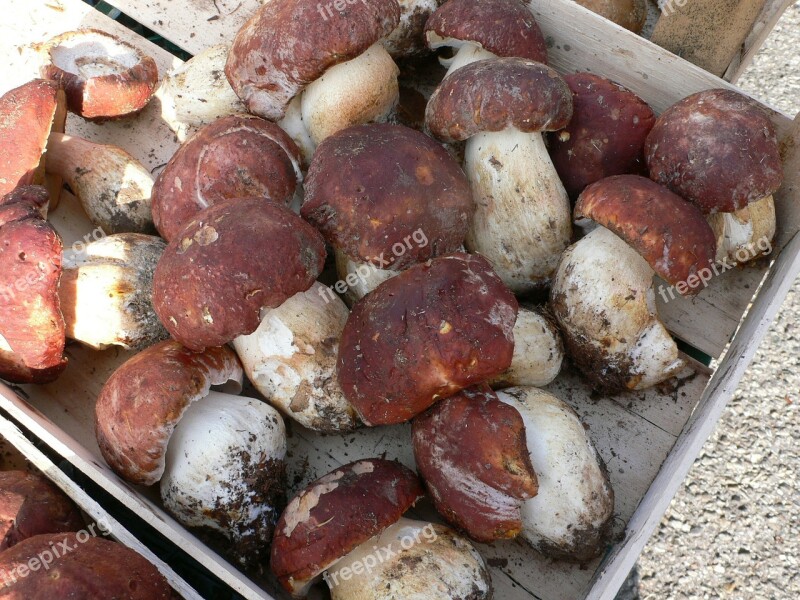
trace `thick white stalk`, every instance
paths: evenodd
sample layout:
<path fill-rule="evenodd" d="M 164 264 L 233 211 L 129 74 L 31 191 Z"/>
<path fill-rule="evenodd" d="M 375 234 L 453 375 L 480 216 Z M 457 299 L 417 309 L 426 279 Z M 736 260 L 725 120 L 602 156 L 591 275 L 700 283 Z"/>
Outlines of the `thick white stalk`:
<path fill-rule="evenodd" d="M 498 57 L 493 53 L 484 49 L 477 44 L 470 42 L 462 42 L 456 53 L 452 58 L 446 59 L 440 58 L 439 62 L 444 66 L 449 68 L 445 76 L 449 75 L 458 69 L 477 61 Z"/>
<path fill-rule="evenodd" d="M 749 261 L 769 252 L 776 232 L 776 221 L 774 200 L 771 195 L 750 204 L 744 208 L 732 213 L 717 213 L 708 216 L 708 222 L 714 232 L 717 243 L 716 262 L 730 261 L 736 263 L 741 263 Z"/>

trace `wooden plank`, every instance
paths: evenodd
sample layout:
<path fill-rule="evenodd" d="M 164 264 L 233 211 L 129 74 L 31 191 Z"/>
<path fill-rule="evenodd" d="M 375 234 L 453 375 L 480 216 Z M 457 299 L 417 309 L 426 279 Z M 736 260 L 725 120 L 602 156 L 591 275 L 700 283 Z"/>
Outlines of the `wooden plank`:
<path fill-rule="evenodd" d="M 750 64 L 754 57 L 778 22 L 780 18 L 789 6 L 793 4 L 794 0 L 767 0 L 751 29 L 744 42 L 733 58 L 723 77 L 728 81 L 735 82 Z"/>

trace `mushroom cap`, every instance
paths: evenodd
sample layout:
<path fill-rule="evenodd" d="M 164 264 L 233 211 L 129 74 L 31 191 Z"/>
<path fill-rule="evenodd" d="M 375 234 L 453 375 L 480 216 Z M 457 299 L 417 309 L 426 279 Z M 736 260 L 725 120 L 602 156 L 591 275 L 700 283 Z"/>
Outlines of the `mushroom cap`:
<path fill-rule="evenodd" d="M 518 305 L 515 297 L 494 272 L 486 259 L 478 255 L 457 253 L 415 265 L 386 281 L 355 304 L 342 334 L 339 351 L 338 376 L 342 390 L 366 425 L 392 424 L 407 421 L 426 409 L 436 401 L 501 373 L 510 365 L 514 345 L 512 332 L 516 320 Z"/>
<path fill-rule="evenodd" d="M 295 597 L 303 597 L 308 588 L 323 571 L 357 547 L 399 520 L 402 515 L 424 495 L 419 479 L 410 469 L 395 461 L 376 458 L 356 461 L 343 466 L 310 484 L 291 500 L 276 525 L 271 554 L 271 567 L 282 586 Z"/>
<path fill-rule="evenodd" d="M 234 90 L 245 103 L 250 112 L 271 120 L 278 120 L 282 118 L 289 103 L 305 86 L 319 78 L 328 68 L 357 57 L 378 40 L 392 32 L 399 22 L 400 12 L 397 0 L 376 0 L 347 2 L 343 11 L 334 10 L 327 14 L 317 0 L 272 0 L 258 10 L 238 32 L 231 47 L 225 69 L 226 76 Z"/>
<path fill-rule="evenodd" d="M 472 198 L 467 180 L 461 168 L 442 146 L 424 134 L 401 125 L 369 124 L 347 128 L 326 139 L 315 152 L 305 183 L 305 200 L 301 210 L 302 216 L 320 230 L 328 242 L 355 260 L 374 263 L 384 269 L 399 270 L 415 263 L 457 250 L 463 243 L 472 209 Z"/>
<path fill-rule="evenodd" d="M 326 254 L 323 239 L 316 230 L 286 207 L 259 197 L 231 199 L 222 201 L 196 215 L 167 247 L 156 269 L 153 282 L 153 296 L 156 313 L 172 336 L 190 349 L 196 350 L 226 344 L 238 336 L 251 334 L 260 325 L 262 309 L 276 307 L 295 294 L 309 288 L 322 270 Z"/>
<path fill-rule="evenodd" d="M 0 197 L 4 196 L 19 186 L 33 184 L 41 184 L 44 180 L 43 155 L 51 129 L 64 131 L 65 111 L 65 96 L 58 83 L 40 79 L 36 79 L 9 91 L 0 98 L 0 147 L 13 150 L 0 153 Z"/>
<path fill-rule="evenodd" d="M 115 371 L 102 388 L 95 407 L 95 422 L 98 445 L 106 461 L 117 474 L 133 483 L 151 485 L 160 479 L 164 471 L 167 446 L 175 427 L 190 404 L 206 396 L 212 385 L 219 386 L 231 381 L 240 386 L 243 378 L 242 368 L 233 350 L 225 346 L 209 349 L 201 353 L 192 352 L 172 339 L 154 345 L 129 359 Z"/>
<path fill-rule="evenodd" d="M 530 9 L 521 0 L 449 0 L 434 12 L 425 25 L 425 34 L 428 45 L 433 49 L 449 45 L 456 46 L 465 41 L 472 42 L 500 57 L 520 57 L 547 64 L 547 49 L 545 40 Z"/>
<path fill-rule="evenodd" d="M 98 29 L 83 29 L 64 33 L 52 38 L 41 47 L 50 61 L 41 67 L 41 76 L 59 82 L 65 90 L 69 110 L 89 120 L 116 118 L 139 112 L 149 101 L 158 85 L 158 70 L 154 59 L 117 37 Z"/>
<path fill-rule="evenodd" d="M 536 495 L 538 488 L 536 475 L 530 461 L 522 418 L 516 410 L 500 401 L 487 385 L 470 388 L 439 402 L 414 419 L 412 439 L 416 464 L 439 513 L 475 540 L 485 542 L 516 537 L 522 528 L 520 509 L 521 502 Z"/>
<path fill-rule="evenodd" d="M 698 208 L 657 183 L 637 175 L 619 175 L 606 178 L 587 187 L 580 196 L 575 208 L 575 218 L 587 217 L 609 229 L 624 240 L 644 258 L 655 272 L 673 286 L 685 281 L 688 295 L 702 290 L 702 282 L 695 276 L 700 271 L 714 263 L 716 251 L 716 239 L 712 229 Z"/>
<path fill-rule="evenodd" d="M 83 528 L 85 524 L 78 509 L 69 497 L 46 478 L 35 472 L 14 470 L 0 472 L 0 552 L 30 537 L 41 534 L 77 531 Z"/>
<path fill-rule="evenodd" d="M 783 177 L 782 165 L 775 131 L 771 122 L 757 102 L 735 91 L 722 89 L 713 89 L 696 93 L 676 103 L 659 116 L 646 140 L 645 156 L 651 179 L 669 188 L 675 193 L 697 205 L 704 213 L 731 212 L 738 210 L 750 203 L 770 195 L 780 187 Z"/>
<path fill-rule="evenodd" d="M 43 383 L 53 381 L 66 367 L 67 362 L 63 354 L 65 343 L 65 325 L 59 304 L 58 290 L 62 269 L 62 240 L 50 223 L 43 218 L 41 212 L 48 192 L 39 186 L 23 186 L 0 199 L 0 377 L 12 382 L 27 383 Z"/>
<path fill-rule="evenodd" d="M 165 240 L 171 241 L 188 222 L 202 210 L 223 199 L 260 196 L 286 205 L 291 201 L 300 176 L 300 153 L 295 143 L 278 125 L 250 115 L 232 115 L 221 118 L 197 131 L 174 155 L 154 183 L 151 198 L 154 224 Z"/>
<path fill-rule="evenodd" d="M 543 64 L 526 59 L 514 57 L 482 60 L 467 65 L 448 75 L 432 95 L 426 109 L 426 125 L 435 137 L 446 142 L 463 141 L 480 132 L 496 132 L 511 128 L 526 132 L 552 131 L 564 128 L 568 124 L 572 114 L 572 92 L 562 77 L 553 69 Z"/>
<path fill-rule="evenodd" d="M 570 197 L 574 200 L 586 186 L 605 177 L 629 173 L 641 173 L 645 171 L 643 148 L 647 136 L 655 121 L 655 115 L 647 103 L 626 88 L 607 79 L 590 73 L 576 73 L 563 76 L 573 93 L 573 113 L 569 124 L 562 130 L 548 134 L 549 152 L 553 163 Z"/>
<path fill-rule="evenodd" d="M 0 554 L 0 579 L 4 581 L 3 597 L 31 599 L 80 598 L 86 600 L 98 600 L 110 598 L 124 598 L 128 600 L 169 600 L 172 596 L 172 591 L 168 583 L 155 566 L 138 553 L 123 545 L 98 537 L 92 537 L 85 531 L 87 539 L 79 533 L 62 533 L 33 536 Z M 20 577 L 20 567 L 28 565 L 37 560 L 39 567 Z M 46 552 L 55 557 L 53 561 L 46 565 L 43 557 Z"/>

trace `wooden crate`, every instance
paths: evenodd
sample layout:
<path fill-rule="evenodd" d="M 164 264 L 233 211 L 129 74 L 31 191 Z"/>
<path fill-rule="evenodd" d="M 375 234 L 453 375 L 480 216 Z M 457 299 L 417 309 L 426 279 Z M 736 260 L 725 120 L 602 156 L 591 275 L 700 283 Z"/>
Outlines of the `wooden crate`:
<path fill-rule="evenodd" d="M 782 141 L 787 181 L 775 196 L 779 225 L 773 261 L 725 273 L 694 299 L 675 299 L 658 307 L 672 334 L 694 348 L 719 359 L 713 372 L 697 364 L 674 385 L 597 399 L 573 373 L 566 371 L 548 388 L 578 410 L 607 465 L 617 498 L 616 543 L 605 555 L 585 568 L 547 561 L 518 541 L 478 546 L 489 562 L 498 600 L 567 600 L 612 598 L 662 516 L 732 394 L 800 268 L 800 122 L 770 109 L 770 115 Z M 94 441 L 93 403 L 106 377 L 129 355 L 116 349 L 98 353 L 72 344 L 67 347 L 71 365 L 57 383 L 49 385 L 0 388 L 0 406 L 106 490 L 246 598 L 283 598 L 272 581 L 250 579 L 199 541 L 162 510 L 157 490 L 132 486 L 116 477 L 106 466 Z M 561 72 L 588 70 L 611 78 L 635 91 L 660 112 L 681 98 L 702 89 L 733 86 L 636 35 L 616 27 L 576 4 L 559 0 L 532 0 L 531 7 L 550 42 L 550 63 Z M 6 0 L 5 7 L 13 14 L 0 25 L 0 93 L 35 76 L 36 68 L 25 45 L 80 26 L 100 27 L 136 44 L 155 58 L 162 72 L 181 62 L 78 0 Z M 258 0 L 113 0 L 122 10 L 192 54 L 211 44 L 230 41 L 243 21 L 259 6 Z M 384 454 L 413 466 L 408 425 L 370 429 L 343 436 L 321 437 L 289 424 L 291 493 L 323 473 L 354 459 Z M 154 171 L 165 164 L 178 144 L 160 117 L 160 106 L 157 100 L 136 118 L 97 126 L 70 115 L 67 132 L 124 147 Z M 93 229 L 71 198 L 66 197 L 51 218 L 68 245 Z M 429 507 L 419 507 L 418 515 L 434 516 Z"/>

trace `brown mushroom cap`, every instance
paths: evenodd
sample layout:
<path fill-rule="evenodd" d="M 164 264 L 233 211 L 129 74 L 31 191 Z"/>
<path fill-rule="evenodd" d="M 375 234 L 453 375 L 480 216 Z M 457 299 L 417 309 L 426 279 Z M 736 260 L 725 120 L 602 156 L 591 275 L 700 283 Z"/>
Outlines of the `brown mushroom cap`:
<path fill-rule="evenodd" d="M 520 0 L 449 0 L 433 13 L 425 27 L 425 34 L 429 47 L 434 48 L 453 44 L 451 40 L 469 41 L 478 44 L 484 49 L 501 57 L 520 57 L 547 64 L 547 49 L 545 40 L 530 9 Z"/>
<path fill-rule="evenodd" d="M 396 0 L 376 0 L 347 2 L 344 11 L 332 10 L 329 15 L 317 0 L 272 0 L 260 8 L 238 32 L 231 47 L 225 69 L 226 76 L 234 90 L 244 102 L 250 112 L 271 120 L 281 119 L 290 101 L 309 84 L 317 79 L 330 67 L 357 57 L 378 40 L 392 32 L 399 22 L 400 10 Z"/>
<path fill-rule="evenodd" d="M 30 537 L 41 534 L 77 531 L 83 528 L 85 524 L 78 509 L 69 497 L 43 476 L 33 472 L 15 470 L 0 472 L 0 552 Z"/>
<path fill-rule="evenodd" d="M 516 409 L 500 401 L 488 386 L 481 385 L 460 392 L 437 403 L 413 420 L 413 445 L 416 464 L 439 513 L 475 540 L 485 542 L 515 537 L 522 529 L 520 506 L 522 501 L 534 497 L 538 490 L 537 478 L 531 464 L 522 417 Z"/>
<path fill-rule="evenodd" d="M 286 207 L 264 199 L 252 198 L 223 200 L 195 216 L 168 245 L 155 271 L 153 282 L 153 296 L 156 313 L 172 336 L 190 349 L 199 350 L 228 343 L 238 336 L 251 334 L 259 326 L 261 309 L 277 307 L 294 294 L 307 290 L 322 271 L 326 254 L 323 238 L 316 230 Z"/>
<path fill-rule="evenodd" d="M 399 423 L 409 420 L 442 398 L 502 373 L 510 364 L 513 353 L 513 330 L 518 308 L 516 299 L 482 256 L 457 253 L 415 265 L 386 281 L 355 304 L 343 331 L 339 347 L 338 376 L 343 392 L 366 425 Z"/>
<path fill-rule="evenodd" d="M 204 209 L 222 199 L 259 196 L 287 205 L 292 199 L 300 173 L 300 153 L 295 143 L 279 126 L 254 116 L 244 115 L 231 115 L 220 119 L 202 128 L 181 146 L 155 181 L 151 197 L 154 223 L 161 235 L 168 241 L 172 240 L 191 218 Z"/>
<path fill-rule="evenodd" d="M 723 89 L 714 89 L 696 93 L 678 102 L 659 116 L 646 140 L 645 156 L 651 179 L 669 188 L 674 192 L 697 205 L 705 213 L 734 212 L 777 191 L 783 180 L 782 165 L 774 127 L 757 102 L 737 92 Z"/>
<path fill-rule="evenodd" d="M 576 218 L 587 217 L 612 231 L 632 247 L 648 262 L 655 272 L 671 285 L 686 283 L 689 294 L 699 292 L 703 287 L 695 274 L 713 263 L 716 251 L 716 238 L 704 216 L 697 207 L 649 179 L 635 175 L 620 175 L 606 178 L 587 187 L 578 199 L 575 209 Z"/>
<path fill-rule="evenodd" d="M 0 99 L 0 147 L 8 150 L 0 153 L 0 198 L 19 186 L 33 184 L 40 184 L 44 182 L 44 162 L 42 158 L 51 130 L 63 131 L 66 113 L 64 93 L 57 82 L 35 79 L 4 94 Z"/>
<path fill-rule="evenodd" d="M 573 113 L 569 124 L 562 130 L 548 134 L 549 152 L 553 163 L 570 197 L 574 200 L 586 186 L 605 177 L 629 173 L 641 173 L 645 171 L 643 149 L 646 138 L 655 121 L 655 116 L 649 105 L 632 92 L 605 78 L 589 73 L 576 73 L 563 76 L 573 93 Z"/>
<path fill-rule="evenodd" d="M 356 461 L 343 466 L 313 482 L 291 500 L 277 523 L 271 551 L 271 568 L 284 588 L 297 597 L 301 597 L 307 588 L 324 570 L 358 546 L 397 521 L 424 493 L 418 478 L 410 469 L 394 461 L 376 458 Z"/>
<path fill-rule="evenodd" d="M 374 263 L 381 268 L 398 270 L 415 263 L 455 251 L 463 244 L 472 207 L 471 193 L 464 172 L 443 147 L 424 134 L 400 125 L 370 124 L 347 128 L 324 140 L 316 151 L 307 175 L 302 216 L 320 230 L 327 241 L 355 260 Z M 412 239 L 415 230 L 420 234 Z"/>
<path fill-rule="evenodd" d="M 0 198 L 0 333 L 11 350 L 0 347 L 0 377 L 12 382 L 29 383 L 42 383 L 53 381 L 66 367 L 66 360 L 63 355 L 65 344 L 65 324 L 59 305 L 58 288 L 62 270 L 62 242 L 56 231 L 42 216 L 41 211 L 46 202 L 47 192 L 40 186 L 24 186 Z"/>
<path fill-rule="evenodd" d="M 66 92 L 68 110 L 90 120 L 116 118 L 139 112 L 149 101 L 158 85 L 158 70 L 154 59 L 113 35 L 97 29 L 82 29 L 61 34 L 49 40 L 42 47 L 50 61 L 41 68 L 42 77 L 60 82 Z"/>
<path fill-rule="evenodd" d="M 498 132 L 512 127 L 524 132 L 552 131 L 564 128 L 569 122 L 572 112 L 572 93 L 566 82 L 555 70 L 540 63 L 520 58 L 499 58 L 478 61 L 467 65 L 448 75 L 432 95 L 426 109 L 426 125 L 434 136 L 445 142 L 463 141 L 476 134 L 485 131 Z"/>
<path fill-rule="evenodd" d="M 240 385 L 243 377 L 243 370 L 234 352 L 226 346 L 211 348 L 201 353 L 192 352 L 172 339 L 154 345 L 134 356 L 117 369 L 104 385 L 97 400 L 95 411 L 95 422 L 98 445 L 106 461 L 117 474 L 130 482 L 147 485 L 157 482 L 163 474 L 165 466 L 165 455 L 169 440 L 178 422 L 190 404 L 206 396 L 212 385 L 222 385 L 230 381 Z"/>
<path fill-rule="evenodd" d="M 172 591 L 167 581 L 151 563 L 134 551 L 120 544 L 98 537 L 91 537 L 88 532 L 39 535 L 29 538 L 0 554 L 0 578 L 4 583 L 3 592 L 0 597 L 13 599 L 42 600 L 60 599 L 103 600 L 114 598 L 130 600 L 167 600 L 172 597 Z M 23 577 L 20 571 L 24 567 L 27 572 Z M 52 557 L 52 561 L 45 565 L 48 557 Z M 28 566 L 38 564 L 34 570 Z"/>

